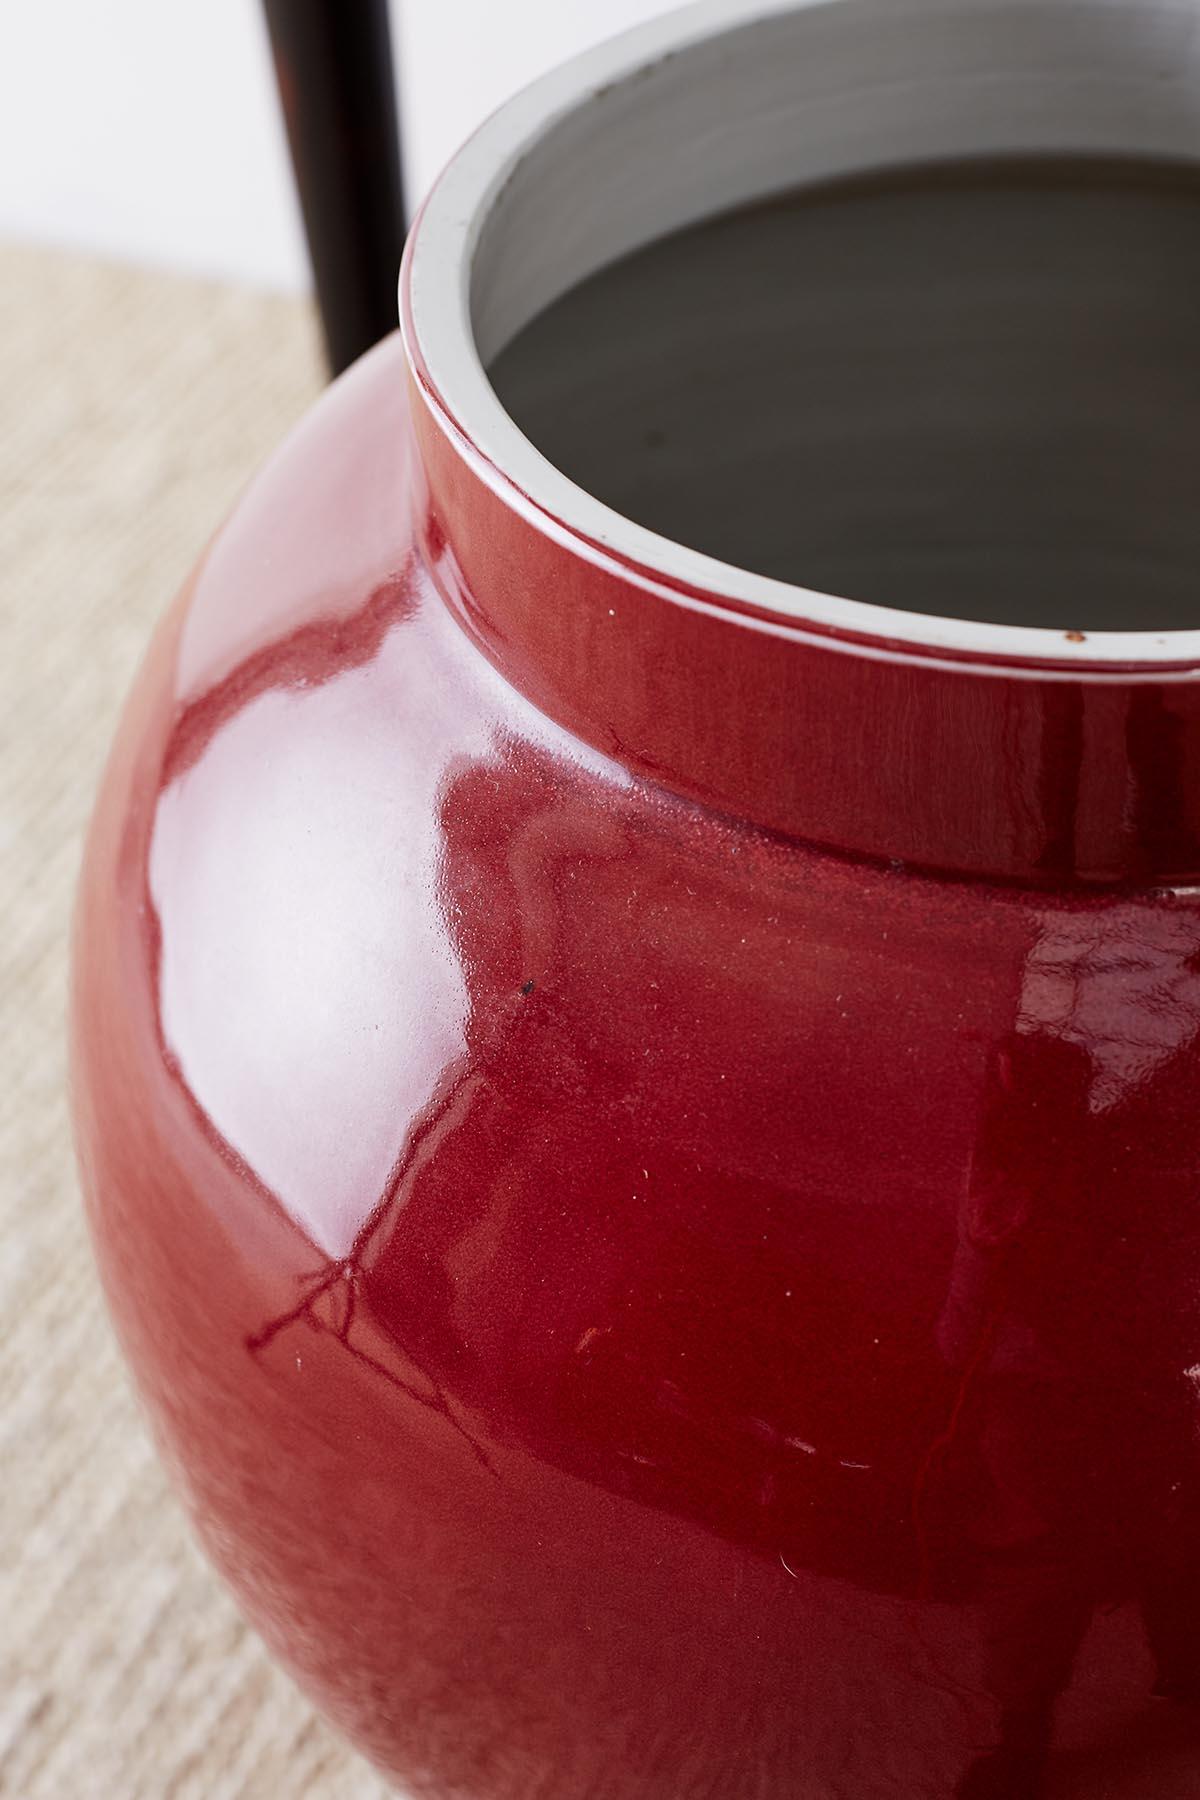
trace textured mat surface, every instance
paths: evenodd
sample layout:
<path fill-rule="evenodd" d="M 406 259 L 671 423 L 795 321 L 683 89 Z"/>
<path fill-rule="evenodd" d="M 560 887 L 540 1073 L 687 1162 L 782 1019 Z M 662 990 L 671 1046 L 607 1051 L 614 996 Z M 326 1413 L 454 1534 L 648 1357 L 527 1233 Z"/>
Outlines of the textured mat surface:
<path fill-rule="evenodd" d="M 316 1718 L 267 1658 L 189 1542 L 180 1512 L 166 1492 L 104 1318 L 82 1227 L 65 1118 L 63 1031 L 67 921 L 82 829 L 116 712 L 151 624 L 252 470 L 314 396 L 321 381 L 315 325 L 307 305 L 23 248 L 0 250 L 0 1224 L 0 1795 L 26 1800 L 378 1800 L 387 1790 Z"/>

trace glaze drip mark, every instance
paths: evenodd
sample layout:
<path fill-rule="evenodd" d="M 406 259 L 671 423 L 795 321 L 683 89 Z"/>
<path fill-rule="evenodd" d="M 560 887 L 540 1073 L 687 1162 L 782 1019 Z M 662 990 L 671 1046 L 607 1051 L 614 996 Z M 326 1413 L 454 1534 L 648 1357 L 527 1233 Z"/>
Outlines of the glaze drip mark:
<path fill-rule="evenodd" d="M 244 1340 L 247 1350 L 257 1358 L 287 1328 L 302 1321 L 312 1332 L 330 1332 L 352 1358 L 402 1392 L 407 1397 L 441 1417 L 462 1437 L 481 1466 L 498 1479 L 497 1471 L 485 1451 L 458 1418 L 440 1382 L 423 1370 L 430 1387 L 427 1394 L 349 1339 L 362 1296 L 362 1271 L 352 1257 L 313 1275 L 296 1305 Z M 329 1308 L 319 1310 L 321 1300 L 329 1298 Z M 302 1368 L 299 1355 L 295 1367 Z"/>
<path fill-rule="evenodd" d="M 361 1311 L 369 1317 L 368 1262 L 379 1235 L 391 1228 L 403 1207 L 405 1195 L 429 1158 L 469 1113 L 480 1084 L 479 1078 L 452 1080 L 413 1133 L 397 1163 L 383 1197 L 356 1238 L 350 1255 L 305 1279 L 298 1303 L 244 1339 L 247 1352 L 258 1358 L 284 1330 L 302 1321 L 314 1332 L 327 1331 L 357 1361 L 421 1406 L 439 1415 L 466 1442 L 479 1465 L 498 1478 L 494 1464 L 458 1416 L 442 1383 L 414 1360 L 410 1350 L 403 1352 L 429 1384 L 425 1392 L 351 1339 L 350 1332 Z M 328 1298 L 328 1308 L 320 1306 Z"/>

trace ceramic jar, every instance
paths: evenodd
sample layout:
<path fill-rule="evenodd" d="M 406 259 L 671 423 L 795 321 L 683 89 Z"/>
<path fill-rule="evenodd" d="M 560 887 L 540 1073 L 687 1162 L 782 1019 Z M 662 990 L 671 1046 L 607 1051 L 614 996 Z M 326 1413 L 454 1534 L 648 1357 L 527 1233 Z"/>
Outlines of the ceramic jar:
<path fill-rule="evenodd" d="M 403 329 L 338 382 L 251 487 L 158 630 L 102 783 L 79 895 L 73 1003 L 74 1103 L 86 1199 L 113 1314 L 166 1457 L 208 1551 L 271 1648 L 323 1710 L 397 1783 L 438 1800 L 911 1800 L 990 1794 L 1194 1795 L 1200 1782 L 1200 888 L 1200 632 L 981 623 L 831 596 L 724 563 L 619 515 L 548 462 L 503 409 L 485 370 L 540 309 L 602 264 L 707 215 L 805 183 L 978 154 L 1200 158 L 1200 38 L 1188 6 L 845 0 L 796 7 L 718 0 L 656 22 L 542 81 L 499 112 L 450 165 L 413 232 L 402 285 Z"/>

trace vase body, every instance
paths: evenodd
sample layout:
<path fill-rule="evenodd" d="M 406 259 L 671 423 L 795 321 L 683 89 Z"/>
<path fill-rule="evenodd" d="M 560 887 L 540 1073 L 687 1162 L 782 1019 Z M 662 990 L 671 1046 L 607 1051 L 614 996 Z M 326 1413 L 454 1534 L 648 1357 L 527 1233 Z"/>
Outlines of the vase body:
<path fill-rule="evenodd" d="M 956 1794 L 1193 1794 L 1200 1779 L 1200 1222 L 1198 708 L 1187 658 L 1159 667 L 955 655 L 774 616 L 738 598 L 656 579 L 519 502 L 447 424 L 412 334 L 379 347 L 334 388 L 245 496 L 158 633 L 129 705 L 98 802 L 79 895 L 73 1008 L 75 1108 L 82 1174 L 103 1276 L 127 1355 L 203 1542 L 272 1649 L 351 1739 L 409 1791 L 443 1800 L 945 1800 Z"/>

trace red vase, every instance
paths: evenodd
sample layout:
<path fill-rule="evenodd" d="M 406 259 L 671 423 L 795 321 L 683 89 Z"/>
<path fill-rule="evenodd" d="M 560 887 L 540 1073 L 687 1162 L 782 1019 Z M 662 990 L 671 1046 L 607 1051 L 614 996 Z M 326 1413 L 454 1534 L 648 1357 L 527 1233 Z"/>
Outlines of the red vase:
<path fill-rule="evenodd" d="M 1193 1795 L 1200 1784 L 1200 633 L 980 623 L 828 597 L 720 562 L 621 517 L 546 463 L 503 410 L 483 367 L 546 302 L 611 258 L 709 213 L 805 180 L 986 151 L 1200 157 L 1192 25 L 1168 6 L 946 7 L 837 1 L 746 16 L 739 4 L 675 14 L 549 78 L 496 115 L 442 177 L 407 252 L 403 329 L 335 386 L 250 489 L 159 632 L 132 696 L 99 799 L 79 896 L 73 1008 L 75 1114 L 84 1185 L 105 1283 L 128 1357 L 203 1542 L 276 1655 L 380 1769 L 439 1800 L 947 1800 L 953 1795 Z"/>

